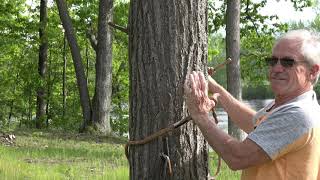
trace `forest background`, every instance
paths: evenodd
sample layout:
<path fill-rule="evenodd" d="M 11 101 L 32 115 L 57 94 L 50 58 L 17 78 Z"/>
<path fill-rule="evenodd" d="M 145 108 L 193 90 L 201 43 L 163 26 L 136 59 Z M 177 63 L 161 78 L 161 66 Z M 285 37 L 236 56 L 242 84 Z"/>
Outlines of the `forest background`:
<path fill-rule="evenodd" d="M 0 0 L 0 143 L 0 178 L 9 179 L 129 179 L 129 166 L 122 147 L 128 138 L 130 75 L 130 67 L 128 53 L 128 31 L 130 2 L 126 0 L 57 0 L 53 1 L 41 0 Z M 242 100 L 273 98 L 266 79 L 267 67 L 263 59 L 270 55 L 273 42 L 281 34 L 291 29 L 306 28 L 319 32 L 320 28 L 319 2 L 315 0 L 291 0 L 293 8 L 298 12 L 311 7 L 316 15 L 313 20 L 284 22 L 275 14 L 262 14 L 262 10 L 269 2 L 275 6 L 284 1 L 264 0 L 242 0 L 240 19 L 240 49 Z M 225 30 L 226 26 L 226 0 L 208 0 L 208 66 L 214 66 L 226 60 Z M 239 172 L 232 172 L 223 164 L 219 179 L 239 179 Z M 227 86 L 226 67 L 216 73 L 214 78 L 225 87 Z M 217 156 L 210 151 L 209 158 L 210 172 L 213 172 L 212 162 L 217 162 Z M 11 134 L 17 135 L 16 141 L 9 138 Z M 314 89 L 320 94 L 320 85 Z"/>
<path fill-rule="evenodd" d="M 47 50 L 46 73 L 44 77 L 39 72 L 39 48 L 43 42 L 39 36 L 40 18 L 40 1 L 36 0 L 31 1 L 17 0 L 1 0 L 0 7 L 0 83 L 0 129 L 13 129 L 17 127 L 35 128 L 38 121 L 42 124 L 38 128 L 58 129 L 77 133 L 83 125 L 84 121 L 74 65 L 72 59 L 72 55 L 69 48 L 56 4 L 52 1 L 47 2 L 47 25 L 46 30 Z M 260 10 L 265 6 L 267 1 L 257 1 L 243 0 L 241 7 L 241 75 L 243 91 L 243 99 L 261 99 L 272 98 L 272 94 L 268 88 L 266 77 L 267 68 L 263 61 L 271 52 L 272 43 L 278 35 L 291 29 L 307 27 L 319 31 L 320 27 L 320 15 L 316 16 L 313 21 L 282 23 L 276 15 L 261 15 Z M 113 4 L 113 17 L 112 24 L 123 28 L 114 28 L 112 36 L 112 90 L 110 110 L 110 123 L 113 135 L 126 136 L 128 129 L 129 76 L 128 53 L 128 37 L 124 30 L 128 23 L 129 1 L 115 0 Z M 96 53 L 90 36 L 97 36 L 98 26 L 98 12 L 99 4 L 98 0 L 68 0 L 68 11 L 71 18 L 82 58 L 82 62 L 89 95 L 93 99 L 95 93 L 96 79 Z M 208 60 L 209 66 L 215 66 L 225 60 L 225 40 L 224 36 L 225 20 L 225 6 L 222 1 L 208 0 Z M 297 12 L 306 7 L 313 7 L 315 11 L 319 13 L 317 1 L 292 1 Z M 37 117 L 38 101 L 38 92 L 40 88 L 44 89 L 45 112 L 41 117 Z M 226 86 L 225 69 L 215 75 L 216 80 Z M 89 128 L 86 130 L 95 133 L 95 128 Z M 320 89 L 318 85 L 315 90 L 320 94 Z"/>

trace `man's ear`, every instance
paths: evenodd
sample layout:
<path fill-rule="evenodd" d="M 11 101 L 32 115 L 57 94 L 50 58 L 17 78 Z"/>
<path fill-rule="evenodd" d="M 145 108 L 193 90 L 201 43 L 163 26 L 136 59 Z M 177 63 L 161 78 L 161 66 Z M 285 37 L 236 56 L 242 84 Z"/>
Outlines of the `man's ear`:
<path fill-rule="evenodd" d="M 310 76 L 311 79 L 315 79 L 320 72 L 320 64 L 316 64 L 311 67 Z"/>

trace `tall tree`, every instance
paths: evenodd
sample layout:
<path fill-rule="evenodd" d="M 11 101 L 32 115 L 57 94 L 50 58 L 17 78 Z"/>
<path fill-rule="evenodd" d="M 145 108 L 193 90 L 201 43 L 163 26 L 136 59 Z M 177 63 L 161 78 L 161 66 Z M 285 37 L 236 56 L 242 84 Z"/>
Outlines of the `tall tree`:
<path fill-rule="evenodd" d="M 40 43 L 39 52 L 38 71 L 40 78 L 41 83 L 40 84 L 37 90 L 37 99 L 36 120 L 36 128 L 41 128 L 44 124 L 45 117 L 46 113 L 46 94 L 45 77 L 47 69 L 47 62 L 48 46 L 47 29 L 46 31 L 47 25 L 47 21 L 48 17 L 47 12 L 47 0 L 41 0 L 40 3 L 40 20 L 39 35 Z"/>
<path fill-rule="evenodd" d="M 107 134 L 111 132 L 110 119 L 111 105 L 112 83 L 112 41 L 111 30 L 107 23 L 112 21 L 113 0 L 100 0 L 99 6 L 98 27 L 98 39 L 96 51 L 96 78 L 95 93 L 93 103 L 93 110 L 92 119 L 94 124 L 98 131 Z"/>
<path fill-rule="evenodd" d="M 66 52 L 67 54 L 66 50 L 67 52 L 66 43 L 67 45 L 66 38 L 65 34 L 64 32 L 63 41 L 63 53 L 62 51 L 63 57 L 63 69 L 62 78 L 63 76 L 62 81 L 62 93 L 63 109 L 63 118 L 65 118 L 66 112 L 67 97 L 66 90 L 67 89 L 66 86 L 67 74 L 66 76 L 67 64 L 67 57 Z"/>
<path fill-rule="evenodd" d="M 185 117 L 187 113 L 183 97 L 184 92 L 183 87 L 186 75 L 193 70 L 206 69 L 207 57 L 207 0 L 183 0 L 179 1 L 163 0 L 147 0 L 143 1 L 137 0 L 131 0 L 130 5 L 129 28 L 129 53 L 130 75 L 130 109 L 129 132 L 131 141 L 141 139 Z M 179 129 L 167 138 L 159 139 L 144 145 L 134 146 L 130 146 L 129 156 L 130 166 L 130 179 L 186 179 L 207 179 L 208 170 L 207 155 L 207 145 L 200 131 L 192 121 Z M 169 177 L 166 162 L 160 155 L 163 154 L 169 155 L 174 173 Z"/>
<path fill-rule="evenodd" d="M 87 124 L 91 122 L 91 108 L 89 94 L 87 83 L 85 75 L 81 56 L 80 49 L 77 42 L 76 37 L 70 16 L 69 16 L 66 3 L 65 0 L 56 0 L 56 3 L 59 11 L 59 15 L 63 26 L 65 30 L 66 37 L 68 41 L 71 51 L 73 62 L 75 69 L 76 73 L 77 83 L 79 91 L 82 110 L 82 112 L 84 120 L 83 127 L 82 125 L 81 130 L 83 130 Z"/>
<path fill-rule="evenodd" d="M 232 62 L 227 65 L 227 89 L 233 96 L 239 100 L 241 100 L 241 91 L 242 87 L 241 86 L 240 63 L 240 25 L 239 27 L 240 19 L 240 0 L 227 0 L 226 21 L 226 56 L 231 58 Z M 229 117 L 228 124 L 228 133 L 236 138 L 241 139 L 241 130 L 232 122 Z"/>
<path fill-rule="evenodd" d="M 80 89 L 80 97 L 83 110 L 84 122 L 79 131 L 85 131 L 88 125 L 94 125 L 97 131 L 101 133 L 107 134 L 111 132 L 110 119 L 111 103 L 112 81 L 112 45 L 111 30 L 108 26 L 108 22 L 113 20 L 112 19 L 113 0 L 100 0 L 99 3 L 98 30 L 98 38 L 96 41 L 95 35 L 92 31 L 89 35 L 93 49 L 96 51 L 96 78 L 95 93 L 93 98 L 92 109 L 91 109 L 89 96 L 88 92 L 87 81 L 85 77 L 84 70 L 81 61 L 80 49 L 77 44 L 71 21 L 66 6 L 66 2 L 63 0 L 57 0 L 60 17 L 62 21 L 71 50 L 77 75 L 78 85 Z"/>

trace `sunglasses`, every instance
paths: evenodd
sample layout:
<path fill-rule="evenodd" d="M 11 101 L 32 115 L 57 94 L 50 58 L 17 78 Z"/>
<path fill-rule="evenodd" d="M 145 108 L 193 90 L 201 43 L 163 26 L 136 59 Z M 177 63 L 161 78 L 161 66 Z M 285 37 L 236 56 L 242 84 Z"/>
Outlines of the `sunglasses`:
<path fill-rule="evenodd" d="M 306 61 L 299 61 L 299 62 L 294 60 L 293 58 L 287 57 L 281 58 L 273 57 L 269 57 L 265 59 L 266 62 L 269 66 L 274 67 L 278 62 L 279 60 L 280 62 L 280 63 L 283 67 L 288 68 L 292 67 L 296 64 L 299 63 L 303 63 Z"/>

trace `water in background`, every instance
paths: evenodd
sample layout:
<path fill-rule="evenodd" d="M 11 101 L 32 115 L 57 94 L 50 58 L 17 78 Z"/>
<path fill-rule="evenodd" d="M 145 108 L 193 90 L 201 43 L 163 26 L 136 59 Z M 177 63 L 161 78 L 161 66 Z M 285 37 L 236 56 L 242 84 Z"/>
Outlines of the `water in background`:
<path fill-rule="evenodd" d="M 217 117 L 219 121 L 218 126 L 220 128 L 227 132 L 228 130 L 228 116 L 226 112 L 221 107 L 217 107 L 216 110 Z M 273 100 L 271 99 L 266 99 L 262 100 L 259 99 L 255 100 L 244 100 L 243 102 L 248 105 L 253 109 L 257 111 L 259 110 L 268 104 Z"/>

